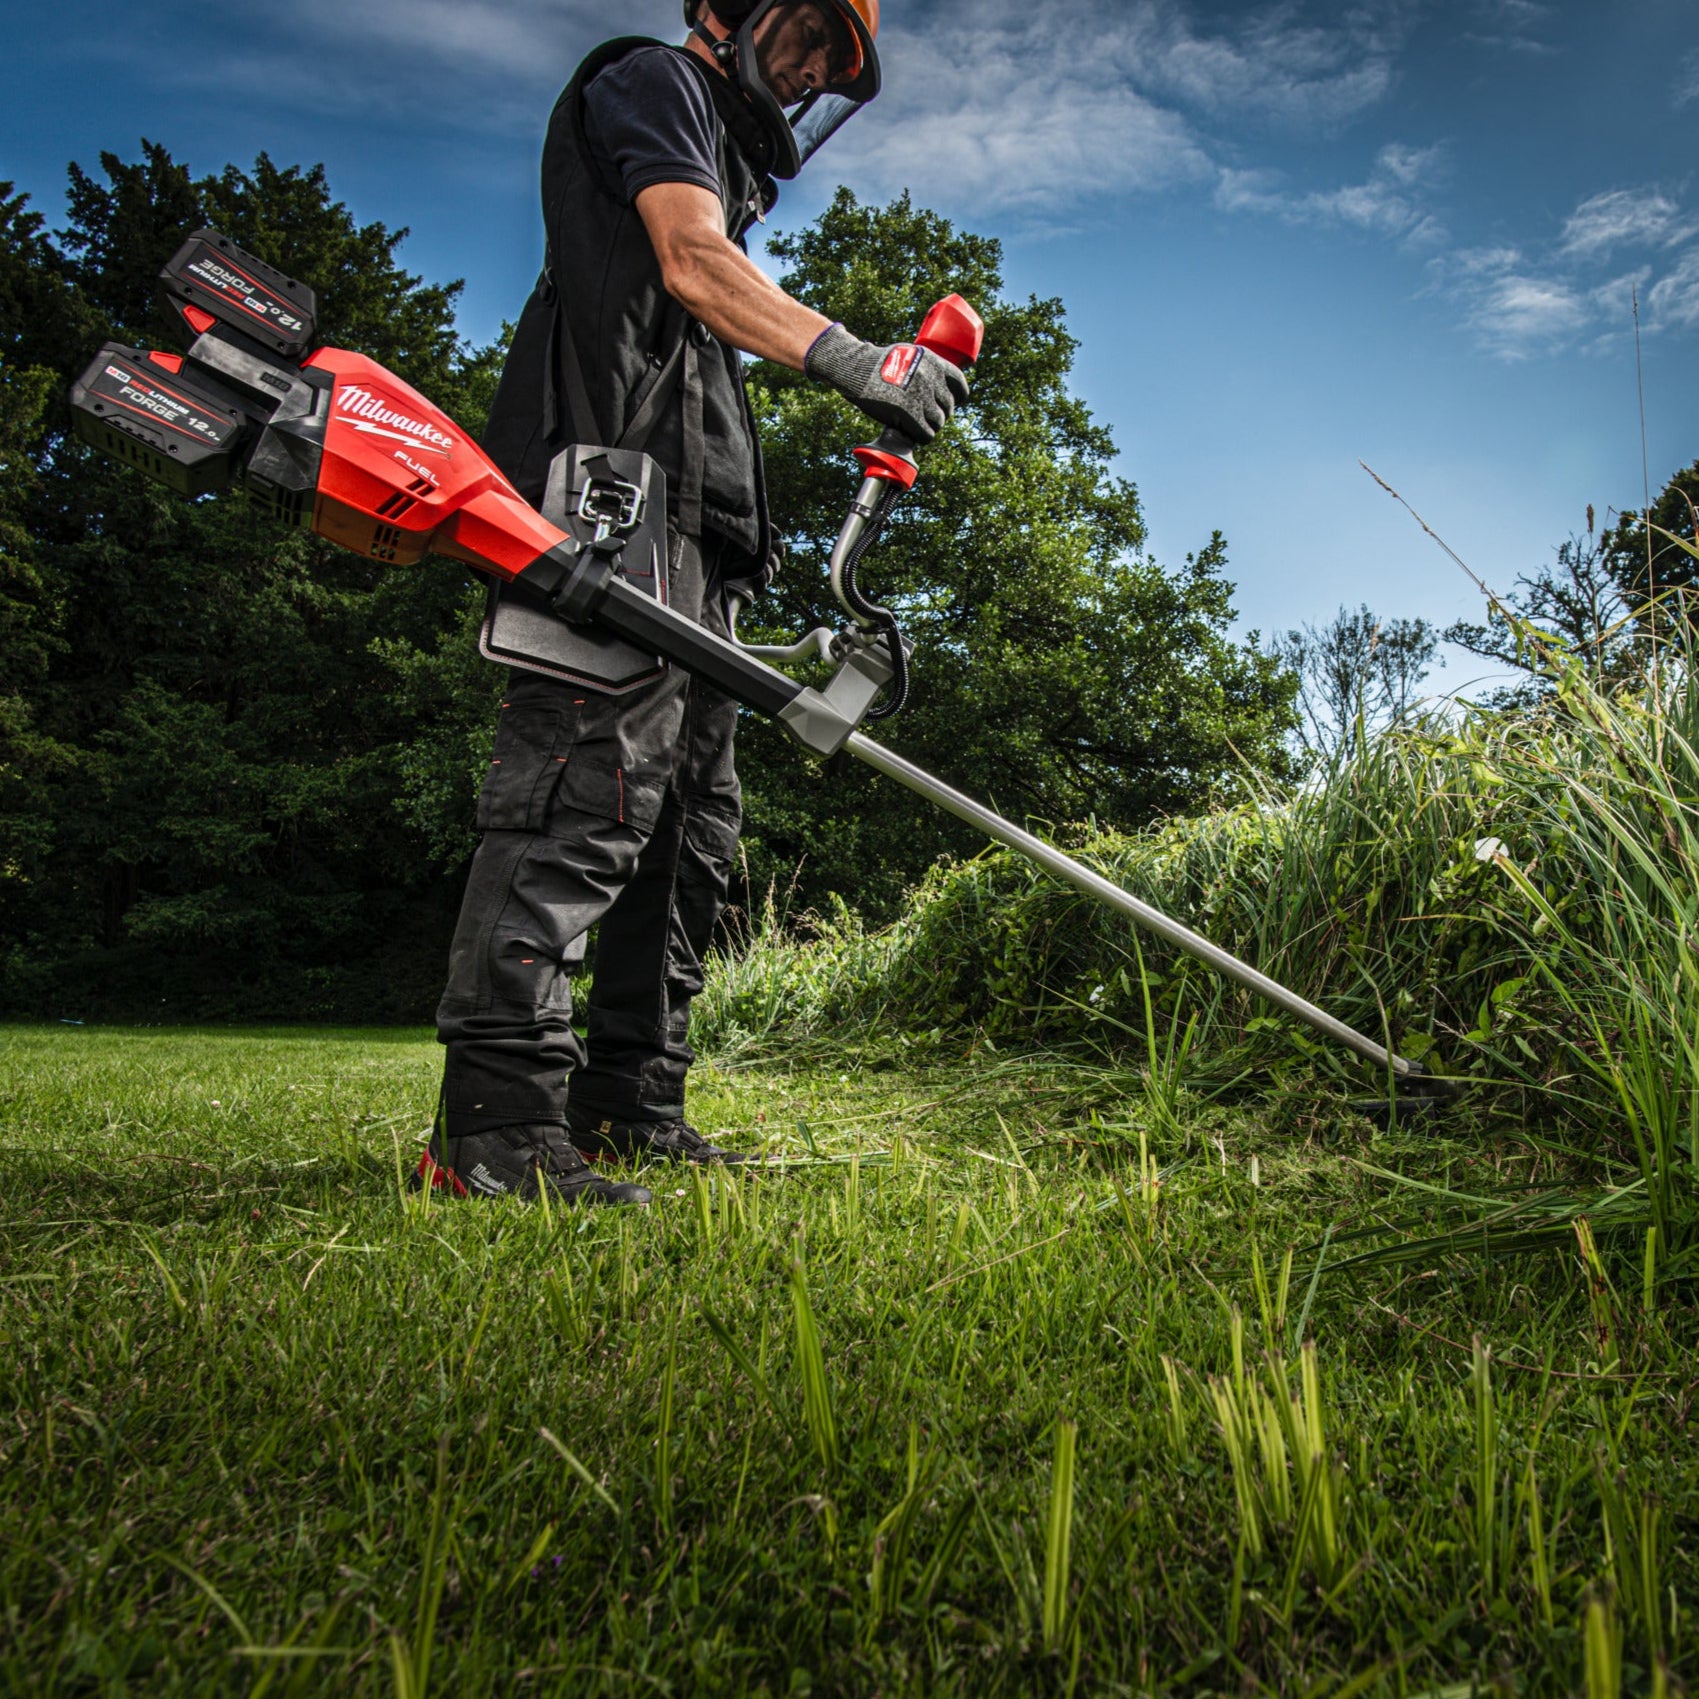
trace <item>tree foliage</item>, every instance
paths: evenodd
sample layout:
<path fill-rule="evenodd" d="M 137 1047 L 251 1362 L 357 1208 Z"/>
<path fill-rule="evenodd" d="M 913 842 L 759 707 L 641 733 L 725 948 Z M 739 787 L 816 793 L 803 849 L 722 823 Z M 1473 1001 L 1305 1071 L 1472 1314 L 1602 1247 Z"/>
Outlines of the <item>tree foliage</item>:
<path fill-rule="evenodd" d="M 1587 509 L 1585 534 L 1573 535 L 1557 549 L 1554 560 L 1518 577 L 1503 603 L 1522 626 L 1539 633 L 1599 685 L 1621 685 L 1639 679 L 1660 649 L 1686 645 L 1698 615 L 1699 570 L 1691 553 L 1699 493 L 1699 461 L 1671 477 L 1646 514 L 1626 509 L 1609 528 L 1597 528 L 1593 507 Z M 1527 706 L 1555 688 L 1551 666 L 1529 652 L 1527 634 L 1494 610 L 1484 623 L 1461 621 L 1446 629 L 1446 639 L 1522 675 L 1493 695 L 1505 707 Z"/>
<path fill-rule="evenodd" d="M 69 432 L 63 392 L 102 340 L 172 346 L 179 332 L 158 305 L 156 275 L 188 230 L 210 224 L 317 291 L 324 340 L 371 353 L 475 430 L 484 414 L 503 350 L 464 345 L 453 326 L 458 284 L 431 284 L 398 264 L 402 231 L 356 221 L 321 172 L 257 162 L 203 177 L 147 142 L 137 158 L 71 168 L 66 227 L 52 239 L 21 197 L 0 188 L 0 635 L 0 920 L 5 921 L 4 1006 L 28 1012 L 417 1017 L 433 1005 L 472 834 L 471 814 L 503 678 L 474 652 L 480 587 L 448 562 L 394 573 L 282 527 L 237 494 L 187 503 L 88 451 Z M 997 247 L 909 204 L 869 209 L 843 194 L 815 224 L 775 242 L 793 291 L 872 338 L 900 339 L 936 297 L 955 288 L 985 308 L 989 331 L 971 410 L 928 454 L 923 481 L 870 563 L 872 587 L 900 610 L 917 647 L 916 707 L 892 728 L 902 750 L 1015 815 L 1132 824 L 1202 801 L 1243 761 L 1277 761 L 1291 685 L 1272 662 L 1226 634 L 1232 615 L 1219 536 L 1173 573 L 1147 559 L 1135 489 L 1110 473 L 1113 444 L 1066 387 L 1075 350 L 1059 302 L 1003 298 Z M 889 904 L 945 849 L 977 847 L 923 805 L 842 761 L 814 767 L 768 726 L 747 722 L 743 755 L 755 879 L 802 867 L 805 900 Z M 823 564 L 854 482 L 846 451 L 867 429 L 841 401 L 795 374 L 761 366 L 755 378 L 777 513 L 794 546 L 789 568 L 759 621 L 773 632 L 831 620 Z"/>
<path fill-rule="evenodd" d="M 1202 803 L 1246 764 L 1279 764 L 1292 687 L 1276 663 L 1227 633 L 1233 615 L 1224 541 L 1216 534 L 1177 571 L 1165 571 L 1147 556 L 1135 487 L 1112 473 L 1113 440 L 1067 387 L 1076 348 L 1060 301 L 1005 297 L 999 245 L 900 199 L 876 208 L 843 191 L 812 225 L 769 241 L 787 291 L 876 343 L 910 337 L 933 300 L 955 290 L 983 312 L 987 333 L 969 404 L 923 456 L 922 475 L 861 572 L 871 594 L 896 610 L 915 645 L 913 703 L 902 716 L 872 730 L 910 758 L 1013 815 L 1062 824 L 1090 818 L 1127 827 Z M 885 909 L 943 850 L 975 851 L 975 836 L 844 756 L 814 766 L 768 725 L 745 723 L 739 757 L 746 788 L 746 845 L 757 884 L 800 871 L 800 898 L 819 904 L 832 894 L 873 913 Z M 771 637 L 841 620 L 826 589 L 825 563 L 858 477 L 847 450 L 868 437 L 868 423 L 834 395 L 788 370 L 762 363 L 753 374 L 774 511 L 790 547 L 784 574 L 748 625 Z"/>
<path fill-rule="evenodd" d="M 1362 603 L 1355 611 L 1342 605 L 1332 620 L 1320 627 L 1307 623 L 1276 638 L 1271 651 L 1298 681 L 1298 705 L 1302 716 L 1301 735 L 1306 749 L 1320 755 L 1361 741 L 1368 735 L 1402 719 L 1414 704 L 1434 659 L 1440 638 L 1430 623 L 1419 618 L 1383 619 Z"/>
<path fill-rule="evenodd" d="M 1694 545 L 1699 517 L 1699 460 L 1673 475 L 1653 502 L 1648 514 L 1625 509 L 1603 539 L 1603 550 L 1610 573 L 1637 614 L 1653 624 L 1657 618 L 1655 603 L 1674 592 L 1690 596 L 1699 584 L 1699 565 L 1682 543 Z"/>
<path fill-rule="evenodd" d="M 9 405 L 0 617 L 8 628 L 0 901 L 7 918 L 9 1006 L 289 1014 L 417 1013 L 440 966 L 443 916 L 452 913 L 454 881 L 429 863 L 397 800 L 402 753 L 426 725 L 382 645 L 433 654 L 462 623 L 465 575 L 393 574 L 275 523 L 237 495 L 186 503 L 87 450 L 68 434 L 63 391 L 103 339 L 173 347 L 179 335 L 157 304 L 156 274 L 190 229 L 211 224 L 316 288 L 325 338 L 372 353 L 460 417 L 475 420 L 493 374 L 490 354 L 462 346 L 452 323 L 458 285 L 427 284 L 395 263 L 403 232 L 357 222 L 330 194 L 322 172 L 256 164 L 200 178 L 148 142 L 134 163 L 103 154 L 99 176 L 71 167 L 67 227 L 53 243 L 18 198 L 5 198 L 0 241 L 0 375 Z"/>

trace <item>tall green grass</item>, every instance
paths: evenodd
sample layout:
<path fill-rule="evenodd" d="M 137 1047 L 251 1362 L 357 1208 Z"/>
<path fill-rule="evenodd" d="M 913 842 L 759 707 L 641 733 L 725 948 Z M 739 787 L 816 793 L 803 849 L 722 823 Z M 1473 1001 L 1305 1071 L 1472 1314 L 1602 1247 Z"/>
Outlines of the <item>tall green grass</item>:
<path fill-rule="evenodd" d="M 1583 1159 L 1609 1184 L 1589 1205 L 1595 1228 L 1610 1237 L 1633 1231 L 1653 1285 L 1687 1265 L 1699 1220 L 1699 681 L 1672 646 L 1633 688 L 1610 690 L 1548 640 L 1531 633 L 1554 689 L 1542 708 L 1510 715 L 1474 707 L 1358 739 L 1296 788 L 1265 786 L 1241 804 L 1132 834 L 1086 825 L 1063 836 L 1088 864 L 1429 1069 L 1468 1082 L 1471 1110 L 1543 1130 L 1560 1156 Z M 1085 1045 L 1140 1069 L 1153 1102 L 1176 1103 L 1178 1091 L 1363 1090 L 1363 1069 L 1308 1032 L 1005 850 L 935 868 L 893 926 L 872 934 L 840 911 L 800 938 L 770 910 L 719 967 L 701 1012 L 709 1041 L 724 1046 L 861 1033 L 911 1048 L 972 1032 L 995 1046 Z M 1500 1235 L 1562 1232 L 1547 1197 L 1533 1219 L 1514 1209 L 1495 1225 Z"/>

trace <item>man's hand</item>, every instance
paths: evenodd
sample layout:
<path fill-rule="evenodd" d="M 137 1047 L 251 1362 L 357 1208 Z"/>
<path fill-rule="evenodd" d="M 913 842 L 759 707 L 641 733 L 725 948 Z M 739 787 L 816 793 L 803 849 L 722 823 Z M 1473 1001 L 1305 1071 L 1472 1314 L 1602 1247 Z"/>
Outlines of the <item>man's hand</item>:
<path fill-rule="evenodd" d="M 831 385 L 876 422 L 896 429 L 918 444 L 927 444 L 968 395 L 968 382 L 962 371 L 929 350 L 905 342 L 881 348 L 855 337 L 836 322 L 823 331 L 808 350 L 803 368 L 808 376 Z"/>

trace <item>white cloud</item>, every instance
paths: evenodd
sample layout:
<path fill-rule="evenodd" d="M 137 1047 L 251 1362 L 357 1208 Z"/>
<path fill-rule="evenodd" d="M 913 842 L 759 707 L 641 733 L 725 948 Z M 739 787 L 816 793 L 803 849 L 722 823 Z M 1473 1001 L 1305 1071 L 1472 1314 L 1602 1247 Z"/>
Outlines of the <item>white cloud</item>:
<path fill-rule="evenodd" d="M 846 130 L 834 146 L 832 169 L 872 197 L 908 188 L 923 202 L 959 211 L 1012 213 L 1047 224 L 1063 221 L 1082 201 L 1134 191 L 1156 191 L 1207 178 L 1211 169 L 1207 153 L 1182 120 L 1126 88 L 1107 88 L 1094 100 L 1088 123 L 1056 84 L 1010 68 L 1009 76 L 980 84 L 996 97 L 989 104 L 973 100 L 948 111 L 895 107 L 880 115 L 893 121 L 858 131 Z"/>
<path fill-rule="evenodd" d="M 1675 246 L 1695 235 L 1695 223 L 1682 215 L 1679 205 L 1660 190 L 1648 188 L 1614 190 L 1598 194 L 1580 203 L 1565 222 L 1561 240 L 1562 251 L 1573 257 L 1605 256 L 1618 246 Z"/>
<path fill-rule="evenodd" d="M 829 157 L 834 171 L 875 197 L 903 188 L 957 216 L 1002 213 L 1040 224 L 1075 224 L 1082 208 L 1111 196 L 1210 182 L 1223 135 L 1271 125 L 1305 133 L 1326 132 L 1372 108 L 1391 87 L 1413 0 L 1361 0 L 1341 10 L 1313 0 L 1283 0 L 1205 24 L 1194 0 L 1040 0 L 908 0 L 887 8 L 881 45 L 887 80 L 878 107 L 835 140 Z M 255 97 L 336 112 L 431 113 L 443 123 L 496 136 L 538 132 L 549 102 L 583 53 L 612 29 L 678 39 L 682 32 L 676 0 L 631 0 L 613 20 L 602 0 L 299 0 L 286 38 L 256 20 L 232 35 L 226 53 L 200 56 L 178 74 L 251 90 Z M 1346 222 L 1372 215 L 1359 207 Z"/>
<path fill-rule="evenodd" d="M 602 25 L 595 6 L 569 0 L 557 5 L 538 4 L 536 0 L 353 0 L 305 0 L 295 15 L 307 34 L 341 42 L 343 48 L 373 47 L 416 63 L 434 62 L 471 77 L 494 76 L 526 85 L 539 81 L 558 83 L 578 55 L 574 49 L 594 43 Z"/>
<path fill-rule="evenodd" d="M 1500 276 L 1522 265 L 1522 250 L 1513 246 L 1501 246 L 1493 248 L 1461 250 L 1449 257 L 1447 264 L 1463 277 Z"/>
<path fill-rule="evenodd" d="M 1699 247 L 1692 247 L 1681 255 L 1672 271 L 1655 282 L 1643 294 L 1651 329 L 1699 330 Z"/>
<path fill-rule="evenodd" d="M 1442 225 L 1422 204 L 1423 190 L 1441 172 L 1443 150 L 1393 143 L 1383 147 L 1365 181 L 1323 191 L 1287 192 L 1270 173 L 1224 169 L 1217 182 L 1216 203 L 1225 210 L 1269 214 L 1295 224 L 1342 225 L 1428 247 L 1446 238 Z"/>
<path fill-rule="evenodd" d="M 1550 15 L 1552 8 L 1540 0 L 1479 0 L 1476 9 L 1482 20 L 1493 27 L 1521 31 L 1537 26 Z"/>
<path fill-rule="evenodd" d="M 1476 46 L 1496 48 L 1533 56 L 1546 56 L 1558 51 L 1538 33 L 1551 16 L 1554 8 L 1540 0 L 1477 0 L 1474 9 L 1475 27 L 1466 33 L 1464 39 Z"/>
<path fill-rule="evenodd" d="M 1663 190 L 1643 188 L 1608 191 L 1580 201 L 1551 240 L 1529 251 L 1509 245 L 1455 252 L 1431 262 L 1438 290 L 1453 300 L 1485 349 L 1501 358 L 1517 359 L 1579 346 L 1598 353 L 1616 346 L 1632 324 L 1637 301 L 1641 325 L 1650 334 L 1699 330 L 1699 222 Z M 1648 250 L 1661 256 L 1625 270 L 1602 270 L 1617 248 Z"/>
<path fill-rule="evenodd" d="M 1443 155 L 1443 148 L 1432 146 L 1424 148 L 1401 143 L 1391 143 L 1382 148 L 1377 159 L 1377 171 L 1390 180 L 1411 188 L 1433 178 Z"/>
<path fill-rule="evenodd" d="M 1108 194 L 1164 189 L 1208 176 L 1208 151 L 1186 121 L 1116 75 L 1097 76 L 1083 87 L 1076 51 L 1085 16 L 1081 0 L 1041 9 L 1005 3 L 974 7 L 968 0 L 946 0 L 943 5 L 881 30 L 886 83 L 875 111 L 846 128 L 832 146 L 832 170 L 874 195 L 909 187 L 921 200 L 950 209 L 1011 212 L 1046 222 L 1091 199 Z M 1114 59 L 1119 38 L 1101 44 L 1100 64 Z"/>
<path fill-rule="evenodd" d="M 1396 56 L 1406 32 L 1401 10 L 1393 6 L 1344 8 L 1325 13 L 1326 23 L 1305 23 L 1294 6 L 1278 6 L 1248 17 L 1235 33 L 1210 33 L 1199 30 L 1180 8 L 1146 1 L 1122 14 L 1115 29 L 1117 65 L 1153 90 L 1213 117 L 1239 120 L 1249 114 L 1309 129 L 1334 127 L 1381 101 L 1393 83 Z"/>
<path fill-rule="evenodd" d="M 224 50 L 172 58 L 172 75 L 185 83 L 243 90 L 258 100 L 298 110 L 414 116 L 426 111 L 440 121 L 486 134 L 540 133 L 550 102 L 585 53 L 610 33 L 607 8 L 596 0 L 299 0 L 286 31 L 271 32 L 258 16 L 243 30 L 221 33 Z M 625 32 L 676 39 L 682 34 L 679 7 L 670 0 L 628 0 L 619 21 Z"/>
<path fill-rule="evenodd" d="M 1609 279 L 1592 287 L 1588 295 L 1599 317 L 1608 326 L 1626 326 L 1631 323 L 1636 301 L 1644 301 L 1652 273 L 1650 267 L 1642 267 Z"/>
<path fill-rule="evenodd" d="M 1587 325 L 1590 316 L 1587 299 L 1561 279 L 1509 272 L 1485 281 L 1467 315 L 1468 324 L 1492 351 L 1507 359 L 1520 359 L 1570 339 Z"/>
<path fill-rule="evenodd" d="M 906 0 L 885 10 L 886 91 L 874 112 L 845 129 L 822 165 L 872 199 L 905 189 L 954 218 L 1002 217 L 1032 230 L 1073 226 L 1126 195 L 1210 191 L 1224 212 L 1362 234 L 1432 254 L 1434 285 L 1487 351 L 1505 359 L 1592 345 L 1621 334 L 1636 289 L 1648 333 L 1699 331 L 1699 222 L 1665 186 L 1619 187 L 1582 199 L 1559 227 L 1509 243 L 1449 253 L 1439 198 L 1448 158 L 1440 148 L 1387 142 L 1358 180 L 1320 188 L 1259 168 L 1270 131 L 1323 138 L 1364 117 L 1396 87 L 1404 44 L 1427 0 L 1277 0 L 1205 10 L 1201 0 Z M 629 0 L 612 19 L 604 0 L 299 0 L 287 32 L 249 11 L 217 51 L 174 61 L 177 76 L 210 79 L 297 112 L 314 108 L 363 121 L 456 132 L 449 156 L 421 159 L 421 170 L 463 175 L 539 136 L 550 102 L 584 52 L 613 29 L 679 39 L 677 0 Z M 1459 21 L 1478 43 L 1536 48 L 1555 11 L 1545 0 L 1466 0 Z M 1699 101 L 1699 49 L 1675 68 L 1677 106 Z"/>
<path fill-rule="evenodd" d="M 906 186 L 931 203 L 968 212 L 998 211 L 1063 224 L 1081 204 L 1114 195 L 1205 183 L 1217 173 L 1210 127 L 1229 120 L 1325 130 L 1380 99 L 1390 84 L 1399 32 L 1362 9 L 1328 26 L 1302 23 L 1291 6 L 1256 15 L 1227 29 L 1203 31 L 1176 0 L 1141 0 L 1110 10 L 1096 0 L 936 0 L 900 14 L 891 7 L 881 41 L 887 74 L 876 123 L 852 126 L 833 147 L 834 167 L 875 194 Z"/>
<path fill-rule="evenodd" d="M 1672 102 L 1678 109 L 1699 100 L 1699 49 L 1695 49 L 1685 56 L 1678 69 Z"/>
<path fill-rule="evenodd" d="M 1457 305 L 1464 323 L 1485 351 L 1510 362 L 1565 346 L 1588 326 L 1594 305 L 1587 291 L 1553 270 L 1531 259 L 1517 246 L 1500 246 L 1462 250 L 1437 257 L 1430 265 L 1440 293 Z"/>

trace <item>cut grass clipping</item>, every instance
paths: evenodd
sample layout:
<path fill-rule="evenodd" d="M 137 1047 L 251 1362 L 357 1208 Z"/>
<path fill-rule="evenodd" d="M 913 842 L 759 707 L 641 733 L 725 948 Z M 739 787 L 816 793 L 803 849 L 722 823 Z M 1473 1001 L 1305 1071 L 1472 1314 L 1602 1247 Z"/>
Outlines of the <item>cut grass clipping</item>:
<path fill-rule="evenodd" d="M 1498 1208 L 1555 1161 L 1545 1141 L 1504 1127 L 1378 1132 L 1349 1114 L 1279 1113 L 1150 1092 L 1139 1075 L 1049 1055 L 820 1051 L 809 1067 L 702 1065 L 703 1127 L 799 1160 L 767 1177 L 650 1171 L 658 1202 L 646 1213 L 449 1202 L 404 1191 L 433 1103 L 439 1054 L 421 1034 L 130 1032 L 61 1027 L 0 1032 L 0 1097 L 8 1180 L 0 1206 L 0 1361 L 7 1417 L 0 1444 L 0 1670 L 15 1693 L 883 1693 L 1652 1694 L 1691 1680 L 1699 1463 L 1692 1437 L 1693 1312 L 1570 1225 L 1564 1250 L 1333 1266 L 1354 1234 L 1399 1217 L 1417 1234 L 1467 1195 Z"/>

